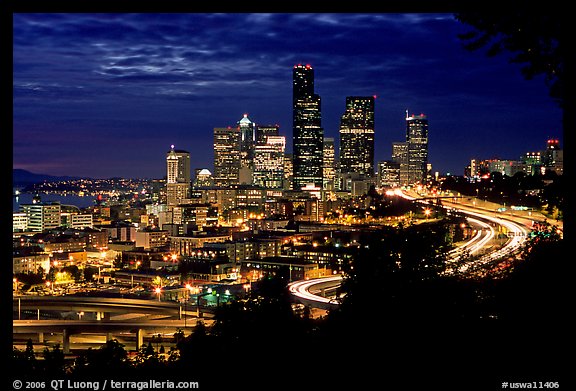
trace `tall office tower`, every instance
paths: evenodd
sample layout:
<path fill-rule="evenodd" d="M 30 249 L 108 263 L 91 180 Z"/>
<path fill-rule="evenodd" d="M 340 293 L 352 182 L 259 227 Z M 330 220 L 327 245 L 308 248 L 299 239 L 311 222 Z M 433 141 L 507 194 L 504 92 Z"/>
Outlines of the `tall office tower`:
<path fill-rule="evenodd" d="M 254 184 L 260 186 L 267 188 L 282 188 L 284 176 L 284 156 L 286 140 L 284 136 L 267 136 L 266 143 L 256 145 L 254 155 Z"/>
<path fill-rule="evenodd" d="M 167 169 L 167 183 L 190 183 L 191 178 L 190 173 L 190 154 L 188 151 L 180 150 L 175 150 L 173 145 L 171 145 L 171 149 L 167 153 L 166 157 Z"/>
<path fill-rule="evenodd" d="M 408 161 L 408 154 L 409 146 L 407 142 L 392 142 L 392 161 L 398 164 L 399 172 L 399 180 L 401 185 L 405 185 L 409 183 L 408 176 L 409 168 Z"/>
<path fill-rule="evenodd" d="M 227 127 L 225 128 L 214 128 L 214 180 L 215 186 L 224 187 L 239 183 L 239 174 L 241 162 L 240 155 L 240 146 L 241 136 L 240 129 L 235 127 Z"/>
<path fill-rule="evenodd" d="M 279 125 L 256 125 L 256 143 L 259 144 L 265 144 L 266 142 L 266 137 L 269 136 L 279 136 Z"/>
<path fill-rule="evenodd" d="M 335 155 L 335 149 L 334 138 L 330 137 L 325 137 L 323 144 L 323 190 L 334 190 L 334 182 L 336 174 Z"/>
<path fill-rule="evenodd" d="M 406 131 L 406 141 L 408 144 L 408 183 L 425 183 L 427 176 L 428 152 L 428 118 L 423 114 L 409 116 L 408 111 L 406 111 L 406 122 L 407 126 Z"/>
<path fill-rule="evenodd" d="M 341 116 L 340 132 L 340 172 L 344 174 L 355 173 L 365 177 L 372 177 L 374 174 L 374 97 L 368 97 L 350 96 L 346 98 L 346 112 Z"/>
<path fill-rule="evenodd" d="M 314 69 L 309 65 L 297 64 L 293 70 L 293 190 L 300 190 L 310 184 L 322 188 L 323 163 L 323 129 L 321 125 L 321 101 L 320 96 L 314 93 Z"/>
<path fill-rule="evenodd" d="M 242 119 L 237 122 L 240 133 L 240 146 L 241 164 L 241 168 L 247 167 L 252 168 L 253 166 L 254 148 L 256 140 L 255 124 L 249 119 L 247 114 L 244 114 Z"/>

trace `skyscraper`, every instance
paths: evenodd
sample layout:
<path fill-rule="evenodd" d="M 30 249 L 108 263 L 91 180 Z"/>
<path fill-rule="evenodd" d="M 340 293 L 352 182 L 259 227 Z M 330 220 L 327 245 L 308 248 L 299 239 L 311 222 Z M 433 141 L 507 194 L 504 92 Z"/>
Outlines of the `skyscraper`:
<path fill-rule="evenodd" d="M 265 144 L 266 142 L 266 137 L 269 136 L 279 136 L 279 125 L 257 125 L 256 128 L 256 143 L 259 144 Z"/>
<path fill-rule="evenodd" d="M 284 176 L 284 162 L 285 142 L 286 144 L 285 136 L 266 136 L 266 143 L 260 143 L 255 147 L 254 158 L 254 184 L 260 186 L 268 188 L 282 188 Z"/>
<path fill-rule="evenodd" d="M 334 138 L 330 137 L 324 138 L 323 155 L 323 190 L 334 190 L 334 182 L 336 174 L 335 157 L 335 149 Z"/>
<path fill-rule="evenodd" d="M 346 109 L 341 118 L 340 131 L 340 172 L 344 174 L 356 173 L 364 177 L 372 177 L 374 174 L 374 97 L 368 97 L 350 96 L 346 98 Z"/>
<path fill-rule="evenodd" d="M 241 168 L 252 168 L 253 166 L 254 148 L 256 140 L 255 124 L 249 119 L 247 114 L 244 114 L 242 119 L 237 122 L 240 133 L 240 150 Z"/>
<path fill-rule="evenodd" d="M 297 64 L 293 70 L 293 183 L 294 190 L 300 190 L 308 184 L 313 184 L 318 187 L 322 188 L 323 164 L 323 129 L 321 125 L 321 103 L 320 96 L 314 93 L 314 69 L 309 65 Z"/>
<path fill-rule="evenodd" d="M 392 142 L 392 161 L 398 164 L 399 174 L 399 181 L 401 185 L 409 184 L 408 171 L 408 155 L 409 147 L 408 142 Z"/>
<path fill-rule="evenodd" d="M 166 187 L 167 201 L 167 205 L 172 206 L 178 205 L 181 202 L 189 197 L 191 176 L 190 175 L 190 153 L 186 151 L 174 149 L 174 145 L 171 145 L 171 149 L 167 153 L 166 157 L 167 171 Z"/>
<path fill-rule="evenodd" d="M 190 153 L 187 151 L 174 149 L 174 145 L 171 145 L 171 149 L 167 152 L 166 156 L 167 172 L 167 183 L 190 183 L 191 178 L 190 173 Z"/>
<path fill-rule="evenodd" d="M 406 140 L 408 144 L 408 170 L 407 177 L 408 183 L 425 183 L 427 176 L 428 152 L 428 119 L 424 114 L 408 116 L 408 111 L 406 111 Z"/>
<path fill-rule="evenodd" d="M 240 129 L 235 127 L 227 127 L 225 128 L 214 128 L 214 181 L 216 186 L 228 186 L 239 183 L 239 174 L 241 162 L 240 151 L 240 144 L 241 136 Z"/>

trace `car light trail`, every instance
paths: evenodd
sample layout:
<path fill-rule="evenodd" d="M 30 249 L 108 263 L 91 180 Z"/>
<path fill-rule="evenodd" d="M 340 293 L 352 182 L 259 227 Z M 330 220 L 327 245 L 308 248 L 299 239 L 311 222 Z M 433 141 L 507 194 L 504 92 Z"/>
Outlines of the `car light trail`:
<path fill-rule="evenodd" d="M 333 300 L 319 295 L 312 294 L 310 290 L 313 286 L 326 283 L 335 282 L 335 284 L 331 284 L 330 287 L 336 286 L 340 284 L 342 280 L 342 275 L 320 278 L 309 280 L 299 281 L 293 282 L 288 285 L 290 292 L 294 295 L 305 300 L 314 301 L 322 303 L 334 303 Z"/>
<path fill-rule="evenodd" d="M 478 213 L 468 209 L 458 208 L 459 212 L 469 215 L 466 220 L 482 227 L 475 236 L 461 246 L 448 252 L 449 257 L 448 264 L 456 263 L 465 254 L 473 255 L 485 247 L 496 235 L 493 226 L 489 223 L 494 223 L 507 229 L 510 240 L 501 248 L 470 261 L 456 269 L 450 267 L 442 274 L 469 274 L 474 270 L 495 261 L 515 253 L 524 243 L 528 235 L 527 230 L 522 226 L 512 221 L 482 213 Z M 333 288 L 339 286 L 342 280 L 342 274 L 337 276 L 292 282 L 288 286 L 290 291 L 293 295 L 306 301 L 333 305 L 337 304 L 333 300 L 310 292 L 313 287 L 322 284 L 331 283 L 323 288 Z M 416 197 L 411 196 L 396 188 L 392 194 L 414 201 L 419 201 Z"/>

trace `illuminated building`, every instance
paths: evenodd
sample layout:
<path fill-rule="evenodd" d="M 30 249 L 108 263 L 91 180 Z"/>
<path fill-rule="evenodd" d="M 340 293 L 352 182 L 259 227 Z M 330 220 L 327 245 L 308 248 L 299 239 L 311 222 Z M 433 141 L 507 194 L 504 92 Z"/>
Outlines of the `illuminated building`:
<path fill-rule="evenodd" d="M 406 113 L 406 141 L 408 144 L 408 152 L 407 183 L 411 184 L 416 183 L 424 183 L 427 177 L 428 151 L 428 119 L 424 114 L 408 116 L 408 110 Z"/>
<path fill-rule="evenodd" d="M 292 190 L 293 188 L 293 154 L 285 154 L 284 157 L 284 184 L 283 188 L 286 190 Z"/>
<path fill-rule="evenodd" d="M 398 164 L 399 174 L 399 181 L 401 185 L 409 184 L 408 169 L 408 148 L 409 146 L 407 142 L 392 142 L 392 161 Z"/>
<path fill-rule="evenodd" d="M 542 151 L 542 162 L 544 166 L 546 171 L 553 171 L 557 173 L 555 174 L 562 175 L 563 173 L 563 151 L 560 147 L 559 140 L 557 139 L 547 139 L 547 145 L 546 150 Z"/>
<path fill-rule="evenodd" d="M 350 96 L 346 98 L 346 112 L 341 116 L 340 133 L 340 172 L 345 174 L 352 173 L 356 173 L 365 177 L 372 177 L 374 174 L 374 97 L 366 97 Z"/>
<path fill-rule="evenodd" d="M 527 152 L 523 157 L 523 161 L 526 166 L 525 170 L 527 174 L 532 175 L 539 174 L 543 165 L 541 152 Z"/>
<path fill-rule="evenodd" d="M 63 212 L 61 215 L 61 225 L 69 228 L 78 229 L 89 228 L 93 228 L 93 214 L 79 214 L 75 213 Z"/>
<path fill-rule="evenodd" d="M 261 186 L 267 188 L 282 188 L 284 175 L 284 162 L 285 142 L 286 144 L 285 136 L 266 136 L 266 142 L 255 146 L 254 155 L 254 185 Z"/>
<path fill-rule="evenodd" d="M 257 125 L 256 128 L 256 143 L 259 144 L 266 143 L 266 137 L 269 136 L 279 136 L 279 125 Z"/>
<path fill-rule="evenodd" d="M 244 114 L 242 119 L 237 122 L 238 128 L 240 132 L 240 164 L 239 183 L 243 183 L 250 184 L 252 181 L 252 173 L 254 166 L 253 157 L 254 159 L 254 149 L 256 142 L 255 124 L 248 118 L 247 114 Z"/>
<path fill-rule="evenodd" d="M 223 187 L 239 183 L 239 173 L 241 165 L 240 152 L 240 144 L 241 134 L 239 129 L 234 127 L 227 127 L 225 128 L 214 128 L 214 178 L 215 186 Z"/>
<path fill-rule="evenodd" d="M 334 190 L 334 182 L 336 174 L 335 159 L 335 151 L 334 138 L 326 137 L 323 144 L 323 190 Z"/>
<path fill-rule="evenodd" d="M 26 204 L 20 204 L 20 212 L 25 214 L 28 222 L 28 231 L 41 232 L 45 230 L 59 227 L 61 224 L 61 205 L 58 203 L 43 203 Z"/>
<path fill-rule="evenodd" d="M 167 183 L 167 195 L 166 193 L 167 200 L 167 206 L 174 206 L 179 204 L 185 202 L 185 200 L 189 199 L 190 189 L 190 183 Z"/>
<path fill-rule="evenodd" d="M 190 183 L 191 176 L 190 175 L 190 153 L 186 151 L 182 150 L 175 150 L 173 145 L 171 145 L 171 149 L 167 153 L 166 159 L 167 167 L 167 183 Z"/>
<path fill-rule="evenodd" d="M 197 169 L 193 185 L 194 188 L 205 187 L 210 187 L 214 185 L 214 180 L 211 172 L 207 169 Z"/>
<path fill-rule="evenodd" d="M 136 247 L 142 247 L 145 251 L 153 248 L 160 248 L 166 246 L 169 242 L 169 235 L 168 231 L 160 230 L 144 230 L 140 231 L 135 231 L 135 243 Z"/>
<path fill-rule="evenodd" d="M 397 162 L 389 160 L 385 160 L 383 161 L 379 161 L 378 164 L 377 187 L 395 187 L 399 186 L 400 182 L 400 166 Z"/>
<path fill-rule="evenodd" d="M 293 70 L 293 190 L 299 190 L 310 184 L 322 188 L 323 162 L 323 129 L 321 125 L 321 101 L 320 96 L 314 93 L 314 69 L 309 65 L 297 64 Z"/>
<path fill-rule="evenodd" d="M 26 213 L 22 212 L 13 212 L 13 232 L 23 232 L 27 230 L 28 224 L 28 219 Z"/>

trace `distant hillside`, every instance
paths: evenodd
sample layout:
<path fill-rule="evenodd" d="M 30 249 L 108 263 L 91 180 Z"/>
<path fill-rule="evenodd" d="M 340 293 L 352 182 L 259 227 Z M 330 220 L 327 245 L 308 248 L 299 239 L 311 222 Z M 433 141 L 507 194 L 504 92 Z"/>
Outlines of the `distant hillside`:
<path fill-rule="evenodd" d="M 41 183 L 45 181 L 51 182 L 67 180 L 71 180 L 82 179 L 78 177 L 64 176 L 54 176 L 43 174 L 38 174 L 30 172 L 26 170 L 20 169 L 13 169 L 13 186 L 24 186 L 36 183 Z"/>

